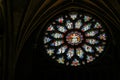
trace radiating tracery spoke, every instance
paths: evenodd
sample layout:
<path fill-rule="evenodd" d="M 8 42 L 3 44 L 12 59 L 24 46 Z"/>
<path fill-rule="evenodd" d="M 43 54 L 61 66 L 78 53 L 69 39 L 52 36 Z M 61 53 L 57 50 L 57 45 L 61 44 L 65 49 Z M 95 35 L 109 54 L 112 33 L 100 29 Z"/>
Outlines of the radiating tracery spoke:
<path fill-rule="evenodd" d="M 44 42 L 46 49 L 48 55 L 52 57 L 52 59 L 55 59 L 58 63 L 73 66 L 77 66 L 92 62 L 93 61 L 94 61 L 96 57 L 97 57 L 102 53 L 104 52 L 106 43 L 107 37 L 105 30 L 100 22 L 99 22 L 91 16 L 87 15 L 84 14 L 84 15 L 78 12 L 71 12 L 69 13 L 60 15 L 60 16 L 55 18 L 47 27 L 47 29 L 45 33 Z"/>

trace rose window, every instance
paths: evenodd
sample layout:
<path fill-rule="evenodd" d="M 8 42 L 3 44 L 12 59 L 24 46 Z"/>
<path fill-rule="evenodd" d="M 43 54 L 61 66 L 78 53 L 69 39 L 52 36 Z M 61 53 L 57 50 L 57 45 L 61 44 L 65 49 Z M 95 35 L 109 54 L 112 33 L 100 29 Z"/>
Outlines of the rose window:
<path fill-rule="evenodd" d="M 79 13 L 81 12 L 73 12 L 69 13 L 64 13 L 64 16 L 63 14 L 58 16 L 52 20 L 47 27 L 44 37 L 44 43 L 46 50 L 47 54 L 53 59 L 59 63 L 62 64 L 73 66 L 77 66 L 89 63 L 94 61 L 97 57 L 104 52 L 106 45 L 107 35 L 105 29 L 101 23 L 96 19 L 94 18 L 90 15 L 84 14 Z"/>

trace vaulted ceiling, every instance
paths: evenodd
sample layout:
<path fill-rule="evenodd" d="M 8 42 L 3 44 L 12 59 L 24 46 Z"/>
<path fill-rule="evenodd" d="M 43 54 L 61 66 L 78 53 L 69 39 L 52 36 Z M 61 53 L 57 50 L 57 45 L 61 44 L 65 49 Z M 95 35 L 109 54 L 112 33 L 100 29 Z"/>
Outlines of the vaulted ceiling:
<path fill-rule="evenodd" d="M 32 48 L 36 48 L 37 46 L 36 39 L 39 39 L 36 37 L 41 35 L 39 33 L 44 29 L 44 25 L 55 15 L 67 9 L 78 9 L 76 8 L 82 9 L 96 16 L 100 19 L 106 24 L 111 37 L 111 43 L 117 50 L 120 49 L 120 35 L 119 37 L 120 29 L 120 1 L 118 0 L 0 0 L 0 41 L 4 44 L 0 44 L 0 47 L 2 50 L 2 56 L 0 56 L 2 63 L 3 63 L 1 69 L 2 67 L 2 73 L 3 75 L 2 80 L 6 79 L 7 80 L 14 80 L 15 70 L 16 65 L 20 54 L 24 53 L 24 50 L 27 54 L 27 49 L 29 52 L 29 48 L 26 48 L 26 51 L 25 51 L 24 46 L 28 46 L 27 45 L 32 44 Z M 27 40 L 28 42 L 30 38 L 32 40 L 27 44 Z M 115 53 L 117 54 L 116 55 L 120 56 L 120 54 Z M 116 59 L 119 61 L 120 61 L 120 59 Z M 33 44 L 32 42 L 33 40 Z"/>

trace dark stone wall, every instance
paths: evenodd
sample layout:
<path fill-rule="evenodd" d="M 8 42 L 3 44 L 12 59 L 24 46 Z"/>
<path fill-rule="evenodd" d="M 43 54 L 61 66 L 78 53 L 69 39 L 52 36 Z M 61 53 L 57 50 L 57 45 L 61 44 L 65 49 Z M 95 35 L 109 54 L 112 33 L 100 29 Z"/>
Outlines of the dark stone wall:
<path fill-rule="evenodd" d="M 43 80 L 54 79 L 61 80 L 65 79 L 67 80 L 71 79 L 77 80 L 81 79 L 82 80 L 101 80 L 105 79 L 120 80 L 119 78 L 120 74 L 119 70 L 120 62 L 120 31 L 120 1 L 118 0 L 0 0 L 0 80 L 28 80 L 32 78 L 33 80 L 42 79 L 43 77 Z M 85 67 L 81 67 L 77 68 L 67 67 L 59 65 L 53 61 L 46 55 L 42 40 L 43 35 L 45 26 L 49 20 L 57 14 L 65 9 L 69 9 L 72 8 L 79 8 L 84 10 L 96 16 L 106 24 L 107 29 L 108 29 L 111 41 L 107 50 L 104 56 L 103 56 L 98 60 L 97 60 L 95 64 L 88 65 Z"/>

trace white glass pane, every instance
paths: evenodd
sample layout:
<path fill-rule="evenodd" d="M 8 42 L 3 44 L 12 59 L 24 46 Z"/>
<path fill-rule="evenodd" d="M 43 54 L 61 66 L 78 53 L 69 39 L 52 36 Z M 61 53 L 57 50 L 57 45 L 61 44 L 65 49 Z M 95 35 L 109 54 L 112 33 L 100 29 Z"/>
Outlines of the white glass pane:
<path fill-rule="evenodd" d="M 86 44 L 85 44 L 82 46 L 86 52 L 88 52 L 93 53 L 94 51 L 92 47 Z"/>
<path fill-rule="evenodd" d="M 63 43 L 62 39 L 61 41 L 55 41 L 50 45 L 53 46 L 59 46 Z"/>
<path fill-rule="evenodd" d="M 55 38 L 63 38 L 63 35 L 60 33 L 52 33 L 51 35 Z"/>
<path fill-rule="evenodd" d="M 72 56 L 73 58 L 74 53 L 74 49 L 70 48 L 67 53 L 67 57 L 69 60 Z"/>
<path fill-rule="evenodd" d="M 84 32 L 90 29 L 91 28 L 91 24 L 87 24 L 82 27 L 82 31 Z"/>
<path fill-rule="evenodd" d="M 98 40 L 94 39 L 86 39 L 86 42 L 90 44 L 98 44 L 100 42 Z"/>
<path fill-rule="evenodd" d="M 98 35 L 98 31 L 88 31 L 90 32 L 86 32 L 85 35 L 85 36 L 89 37 L 90 35 L 92 37 L 96 35 L 97 33 Z"/>
<path fill-rule="evenodd" d="M 69 20 L 67 20 L 66 23 L 66 27 L 69 29 L 73 29 L 73 23 Z"/>
<path fill-rule="evenodd" d="M 76 54 L 79 58 L 83 59 L 84 57 L 84 53 L 82 49 L 81 48 L 77 48 L 76 50 Z"/>
<path fill-rule="evenodd" d="M 54 49 L 47 49 L 47 55 L 48 53 L 51 57 L 52 54 L 54 54 Z"/>
<path fill-rule="evenodd" d="M 83 25 L 82 24 L 81 20 L 78 20 L 75 24 L 75 28 L 77 29 L 81 29 L 79 28 Z"/>
<path fill-rule="evenodd" d="M 44 41 L 45 44 L 51 41 L 52 40 L 48 37 L 46 37 L 45 36 Z"/>
<path fill-rule="evenodd" d="M 57 52 L 57 54 L 60 54 L 65 52 L 67 48 L 67 46 L 63 46 L 59 48 Z"/>
<path fill-rule="evenodd" d="M 57 26 L 58 30 L 58 31 L 62 32 L 66 32 L 67 31 L 65 27 L 63 26 Z"/>
<path fill-rule="evenodd" d="M 95 47 L 98 52 L 101 53 L 104 51 L 104 46 L 99 46 Z"/>
<path fill-rule="evenodd" d="M 73 19 L 71 20 L 75 20 L 77 18 L 77 14 L 70 14 L 70 17 Z"/>
<path fill-rule="evenodd" d="M 102 28 L 101 24 L 97 22 L 96 23 L 94 27 L 95 28 L 100 29 L 98 28 Z"/>

